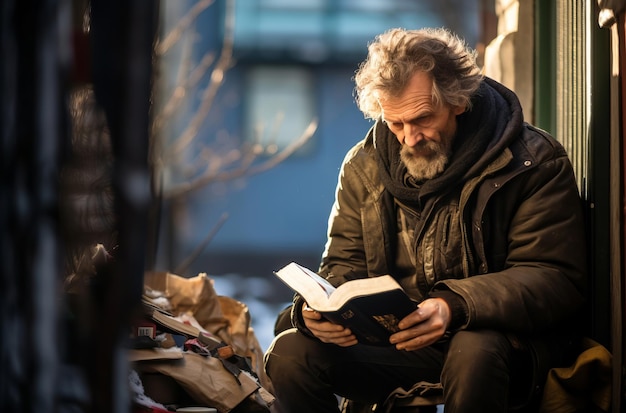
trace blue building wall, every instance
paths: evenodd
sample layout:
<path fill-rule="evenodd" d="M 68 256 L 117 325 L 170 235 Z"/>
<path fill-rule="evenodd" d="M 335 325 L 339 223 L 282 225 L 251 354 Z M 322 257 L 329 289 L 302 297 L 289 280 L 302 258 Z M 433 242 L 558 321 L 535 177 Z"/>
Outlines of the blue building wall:
<path fill-rule="evenodd" d="M 240 48 L 235 47 L 236 62 L 227 72 L 214 104 L 199 134 L 200 139 L 210 143 L 220 134 L 240 143 L 245 134 L 246 71 L 255 64 L 300 65 L 312 73 L 314 81 L 313 95 L 319 126 L 313 137 L 312 148 L 307 154 L 293 156 L 271 170 L 252 176 L 213 184 L 189 195 L 183 206 L 177 209 L 172 232 L 162 231 L 163 236 L 172 238 L 174 252 L 161 250 L 158 258 L 165 269 L 172 270 L 203 242 L 225 213 L 228 217 L 199 258 L 186 270 L 188 275 L 203 271 L 215 274 L 234 273 L 271 275 L 271 271 L 294 259 L 313 268 L 317 266 L 326 238 L 327 217 L 333 201 L 339 167 L 347 150 L 365 135 L 371 125 L 358 110 L 354 101 L 352 78 L 359 63 L 365 56 L 367 44 L 377 34 L 389 28 L 399 26 L 410 28 L 445 25 L 447 19 L 433 2 L 406 3 L 401 1 L 381 0 L 360 4 L 339 1 L 323 13 L 312 14 L 308 11 L 298 10 L 302 5 L 290 8 L 300 19 L 305 15 L 329 17 L 309 39 L 290 24 L 283 26 L 295 31 L 292 37 L 274 31 L 265 38 L 250 28 L 259 9 L 246 14 L 239 24 L 246 29 L 242 31 L 260 38 L 241 38 Z M 188 37 L 188 43 L 193 49 L 193 59 L 197 60 L 208 50 L 214 50 L 219 55 L 225 2 L 218 0 L 198 18 L 197 35 Z M 471 44 L 476 42 L 480 15 L 478 1 L 460 2 L 465 10 L 454 10 L 463 14 L 463 26 L 457 29 Z M 183 6 L 179 0 L 164 1 L 181 14 L 195 2 L 190 0 Z M 183 128 L 189 120 L 189 113 L 167 127 L 173 131 Z M 199 89 L 192 91 L 190 109 L 198 105 Z M 259 7 L 260 1 L 240 0 L 237 7 L 253 5 Z M 317 54 L 306 54 L 312 45 L 318 45 Z M 348 21 L 347 25 L 340 27 L 340 21 Z M 306 44 L 307 48 L 299 50 L 297 46 Z"/>
<path fill-rule="evenodd" d="M 277 264 L 292 257 L 316 266 L 325 242 L 327 219 L 333 200 L 340 164 L 349 148 L 364 137 L 371 125 L 357 108 L 353 98 L 352 77 L 356 66 L 318 66 L 314 68 L 316 109 L 319 125 L 312 139 L 312 149 L 303 155 L 294 155 L 269 171 L 209 187 L 189 205 L 187 233 L 185 237 L 188 250 L 199 244 L 207 233 L 207 225 L 216 224 L 225 212 L 228 217 L 209 245 L 204 260 L 199 260 L 198 267 L 212 268 L 215 272 L 248 272 L 250 267 L 261 267 L 269 260 Z M 226 96 L 239 96 L 243 95 L 242 69 L 235 68 L 228 76 L 222 92 Z M 236 133 L 241 132 L 242 107 L 240 103 L 233 106 L 223 119 Z M 259 271 L 267 272 L 267 267 Z"/>

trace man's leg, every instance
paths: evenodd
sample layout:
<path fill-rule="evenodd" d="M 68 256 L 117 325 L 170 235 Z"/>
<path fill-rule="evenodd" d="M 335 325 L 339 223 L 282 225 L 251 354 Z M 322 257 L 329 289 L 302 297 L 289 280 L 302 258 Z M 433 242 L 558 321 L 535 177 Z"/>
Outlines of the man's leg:
<path fill-rule="evenodd" d="M 510 368 L 512 360 L 513 349 L 507 337 L 500 333 L 487 330 L 479 331 L 460 331 L 451 338 L 449 350 L 447 354 L 442 373 L 442 384 L 444 388 L 445 413 L 472 413 L 477 412 L 503 413 L 507 411 L 509 396 Z"/>
<path fill-rule="evenodd" d="M 265 367 L 274 389 L 280 413 L 338 413 L 336 394 L 358 401 L 371 404 L 383 401 L 391 391 L 398 387 L 409 388 L 418 381 L 439 382 L 442 362 L 442 352 L 433 347 L 414 352 L 397 351 L 394 347 L 379 347 L 360 345 L 343 348 L 335 345 L 322 343 L 292 329 L 284 332 L 277 336 L 265 356 Z"/>
<path fill-rule="evenodd" d="M 300 412 L 305 413 L 309 412 L 332 413 L 338 412 L 338 402 L 329 383 L 324 381 L 319 372 L 324 367 L 316 365 L 323 362 L 314 355 L 310 356 L 309 352 L 314 354 L 319 351 L 313 343 L 307 343 L 314 341 L 304 337 L 294 329 L 285 330 L 275 338 L 265 355 L 265 369 L 272 382 L 272 386 L 277 400 L 273 410 L 282 413 Z"/>

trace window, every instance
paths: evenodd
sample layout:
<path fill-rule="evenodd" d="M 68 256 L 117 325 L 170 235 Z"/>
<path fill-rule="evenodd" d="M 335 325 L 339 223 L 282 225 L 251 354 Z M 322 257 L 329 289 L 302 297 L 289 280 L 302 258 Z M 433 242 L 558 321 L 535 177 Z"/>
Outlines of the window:
<path fill-rule="evenodd" d="M 445 26 L 452 27 L 471 44 L 476 44 L 480 14 L 478 0 L 439 0 L 435 2 L 428 0 L 296 0 L 250 0 L 235 2 L 235 53 L 238 59 L 319 63 L 331 61 L 356 62 L 365 56 L 367 43 L 376 35 L 394 27 L 402 27 L 410 29 Z"/>
<path fill-rule="evenodd" d="M 266 154 L 271 155 L 281 150 L 302 135 L 311 122 L 316 116 L 313 77 L 307 69 L 302 67 L 278 66 L 252 66 L 247 73 L 247 83 L 245 117 L 246 130 L 245 135 L 247 140 L 256 144 L 260 144 Z M 297 153 L 301 155 L 308 153 L 313 149 L 313 138 L 308 141 Z"/>

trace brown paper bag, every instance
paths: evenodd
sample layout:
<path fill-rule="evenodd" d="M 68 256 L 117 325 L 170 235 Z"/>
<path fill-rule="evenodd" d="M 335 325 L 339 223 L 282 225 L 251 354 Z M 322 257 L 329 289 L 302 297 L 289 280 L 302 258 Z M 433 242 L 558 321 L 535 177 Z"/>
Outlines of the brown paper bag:
<path fill-rule="evenodd" d="M 205 357 L 195 353 L 185 352 L 182 359 L 178 360 L 154 361 L 144 361 L 136 365 L 143 373 L 160 373 L 172 378 L 199 404 L 216 408 L 221 413 L 229 412 L 258 390 L 260 386 L 255 379 L 243 372 L 237 378 L 224 368 L 220 360 L 212 357 Z"/>
<path fill-rule="evenodd" d="M 168 272 L 150 272 L 145 274 L 144 285 L 155 293 L 161 293 L 169 302 L 171 307 L 169 311 L 176 315 L 186 314 L 193 317 L 203 328 L 217 336 L 232 347 L 236 354 L 250 359 L 251 369 L 257 375 L 262 391 L 263 400 L 272 399 L 271 394 L 273 390 L 271 383 L 264 371 L 263 364 L 263 352 L 251 324 L 251 318 L 248 308 L 245 304 L 230 297 L 218 296 L 214 288 L 213 280 L 203 273 L 191 278 L 185 278 Z"/>

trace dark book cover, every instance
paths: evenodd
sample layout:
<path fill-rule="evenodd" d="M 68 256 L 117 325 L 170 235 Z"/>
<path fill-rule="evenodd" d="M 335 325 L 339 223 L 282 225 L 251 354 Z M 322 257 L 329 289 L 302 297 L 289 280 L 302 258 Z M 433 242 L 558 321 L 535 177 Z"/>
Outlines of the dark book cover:
<path fill-rule="evenodd" d="M 355 335 L 360 343 L 383 346 L 390 345 L 388 339 L 391 334 L 398 331 L 397 325 L 401 319 L 417 309 L 417 303 L 411 299 L 393 277 L 386 275 L 351 280 L 335 287 L 318 274 L 293 262 L 274 273 L 282 280 L 302 296 L 309 307 L 319 312 L 329 321 L 349 328 Z"/>
<path fill-rule="evenodd" d="M 390 290 L 378 294 L 353 298 L 337 311 L 327 312 L 321 312 L 328 320 L 349 328 L 356 336 L 359 343 L 382 346 L 389 345 L 389 336 L 399 330 L 397 326 L 398 322 L 417 308 L 417 304 L 406 295 L 403 290 Z"/>

